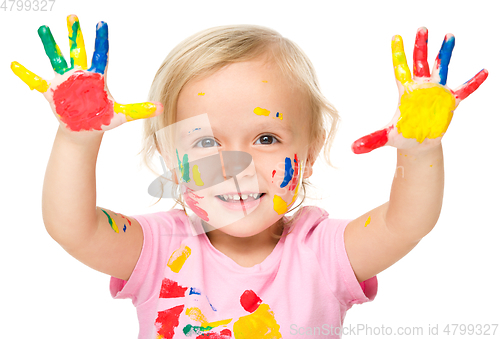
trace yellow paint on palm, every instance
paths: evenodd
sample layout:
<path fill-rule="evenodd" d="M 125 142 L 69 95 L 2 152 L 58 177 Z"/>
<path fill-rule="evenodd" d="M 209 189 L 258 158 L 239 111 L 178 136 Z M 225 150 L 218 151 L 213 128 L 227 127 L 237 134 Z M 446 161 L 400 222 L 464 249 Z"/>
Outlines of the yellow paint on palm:
<path fill-rule="evenodd" d="M 49 85 L 45 80 L 28 70 L 23 66 L 17 62 L 12 62 L 11 67 L 12 71 L 24 82 L 29 86 L 31 90 L 35 89 L 41 93 L 47 92 Z"/>
<path fill-rule="evenodd" d="M 79 21 L 76 15 L 71 15 L 67 17 L 67 24 L 69 36 L 70 44 L 70 56 L 72 60 L 73 67 L 77 67 L 84 70 L 87 70 L 87 57 L 83 37 L 81 30 Z"/>
<path fill-rule="evenodd" d="M 257 107 L 256 107 L 253 112 L 257 115 L 269 116 L 270 112 L 269 110 L 263 108 Z"/>
<path fill-rule="evenodd" d="M 402 37 L 397 34 L 393 39 L 391 43 L 393 64 L 396 78 L 398 80 L 404 85 L 409 82 L 412 82 L 411 72 L 407 64 L 406 56 L 405 55 Z"/>
<path fill-rule="evenodd" d="M 399 110 L 400 108 L 401 115 L 396 125 L 399 132 L 407 139 L 413 138 L 422 143 L 426 138 L 431 139 L 440 137 L 445 133 L 451 121 L 456 104 L 454 96 L 449 90 L 438 84 L 428 83 L 422 88 L 407 91 L 402 95 Z"/>
<path fill-rule="evenodd" d="M 287 211 L 287 204 L 280 196 L 276 195 L 275 195 L 273 199 L 273 206 L 275 211 L 279 214 L 285 214 Z"/>
<path fill-rule="evenodd" d="M 192 320 L 200 322 L 201 326 L 204 327 L 210 327 L 214 328 L 218 326 L 225 325 L 226 325 L 231 322 L 232 319 L 226 319 L 212 322 L 208 322 L 207 318 L 206 317 L 201 311 L 198 307 L 190 307 L 192 308 L 187 308 L 185 313 Z"/>
<path fill-rule="evenodd" d="M 127 121 L 130 121 L 138 119 L 148 118 L 154 116 L 156 109 L 156 105 L 149 102 L 133 104 L 122 105 L 115 102 L 114 105 L 114 111 L 117 113 L 121 113 L 125 114 Z"/>
<path fill-rule="evenodd" d="M 253 339 L 257 338 L 268 339 L 274 339 L 283 338 L 279 331 L 280 325 L 275 321 L 274 314 L 270 309 L 269 305 L 265 304 L 261 304 L 253 313 L 241 317 L 234 323 L 233 328 L 234 335 L 236 339 Z"/>
<path fill-rule="evenodd" d="M 201 178 L 201 175 L 199 171 L 198 165 L 194 165 L 192 170 L 193 172 L 193 178 L 197 186 L 204 186 L 204 184 Z"/>
<path fill-rule="evenodd" d="M 181 246 L 172 253 L 167 264 L 167 265 L 173 272 L 178 273 L 179 273 L 185 262 L 190 255 L 191 253 L 191 249 L 187 246 L 183 244 Z"/>

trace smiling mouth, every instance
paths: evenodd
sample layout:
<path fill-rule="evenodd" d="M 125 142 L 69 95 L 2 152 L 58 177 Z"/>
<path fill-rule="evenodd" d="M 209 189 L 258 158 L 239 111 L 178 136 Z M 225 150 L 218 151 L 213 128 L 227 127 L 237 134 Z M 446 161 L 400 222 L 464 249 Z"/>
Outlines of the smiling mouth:
<path fill-rule="evenodd" d="M 256 193 L 252 194 L 243 194 L 235 195 L 231 194 L 227 195 L 216 195 L 216 197 L 225 202 L 236 203 L 234 202 L 248 201 L 252 201 L 259 200 L 263 195 L 264 197 L 265 193 Z"/>

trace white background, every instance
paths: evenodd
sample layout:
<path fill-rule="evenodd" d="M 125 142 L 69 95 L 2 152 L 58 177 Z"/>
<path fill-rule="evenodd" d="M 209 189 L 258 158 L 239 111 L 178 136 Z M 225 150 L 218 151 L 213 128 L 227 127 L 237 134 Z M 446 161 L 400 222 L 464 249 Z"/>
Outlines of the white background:
<path fill-rule="evenodd" d="M 44 173 L 58 124 L 41 94 L 32 91 L 10 71 L 10 62 L 17 61 L 46 79 L 52 79 L 52 70 L 36 31 L 40 25 L 49 25 L 64 55 L 68 56 L 66 16 L 73 13 L 79 15 L 89 56 L 93 53 L 96 22 L 108 21 L 110 32 L 109 86 L 117 102 L 128 103 L 144 101 L 155 73 L 168 52 L 183 39 L 203 29 L 218 25 L 247 23 L 264 25 L 275 29 L 301 46 L 315 65 L 323 92 L 340 111 L 342 122 L 331 154 L 336 170 L 318 161 L 312 179 L 322 200 L 308 202 L 323 207 L 335 218 L 354 218 L 388 200 L 396 158 L 395 149 L 384 148 L 365 155 L 354 155 L 349 148 L 354 140 L 385 125 L 393 115 L 397 102 L 397 92 L 392 69 L 390 42 L 394 34 L 401 34 L 410 60 L 416 28 L 426 26 L 429 30 L 429 57 L 431 68 L 445 33 L 452 32 L 456 37 L 456 45 L 450 66 L 448 84 L 453 89 L 485 67 L 491 75 L 480 89 L 460 105 L 444 140 L 446 179 L 444 203 L 440 219 L 434 230 L 406 257 L 379 275 L 379 292 L 374 302 L 354 307 L 347 314 L 345 325 L 365 324 L 372 327 L 422 326 L 426 334 L 430 324 L 443 329 L 446 324 L 473 324 L 500 323 L 499 263 L 500 251 L 498 134 L 500 122 L 498 103 L 500 68 L 498 36 L 499 28 L 497 1 L 209 1 L 95 1 L 57 0 L 51 12 L 0 11 L 1 161 L 1 225 L 0 242 L 2 311 L 0 338 L 136 338 L 139 330 L 135 310 L 130 300 L 113 300 L 108 292 L 109 277 L 85 266 L 67 254 L 46 232 L 42 221 L 41 196 Z M 155 200 L 147 194 L 147 186 L 156 177 L 141 165 L 139 156 L 142 122 L 137 120 L 105 134 L 97 164 L 97 205 L 130 215 L 170 209 L 168 199 L 150 207 Z M 68 228 L 79 220 L 68 220 Z"/>

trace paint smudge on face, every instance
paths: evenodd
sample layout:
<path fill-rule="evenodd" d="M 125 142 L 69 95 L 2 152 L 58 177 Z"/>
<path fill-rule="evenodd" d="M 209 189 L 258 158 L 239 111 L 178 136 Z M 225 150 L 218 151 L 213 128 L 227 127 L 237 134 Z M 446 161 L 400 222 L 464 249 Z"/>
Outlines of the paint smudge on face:
<path fill-rule="evenodd" d="M 240 299 L 243 307 L 248 311 L 248 309 L 254 309 L 251 314 L 240 317 L 233 325 L 234 338 L 239 339 L 282 338 L 281 334 L 279 331 L 280 325 L 278 325 L 274 317 L 274 313 L 270 309 L 269 305 L 265 304 L 261 304 L 261 299 L 251 290 L 245 291 Z"/>
<path fill-rule="evenodd" d="M 201 130 L 201 128 L 197 128 L 193 129 L 193 130 L 188 132 L 189 135 L 190 133 L 198 130 Z"/>
<path fill-rule="evenodd" d="M 250 313 L 254 312 L 259 306 L 262 302 L 262 300 L 256 295 L 254 291 L 250 290 L 245 290 L 241 296 L 240 297 L 240 303 L 245 310 Z"/>
<path fill-rule="evenodd" d="M 267 83 L 269 81 L 265 80 L 262 80 L 262 82 Z"/>
<path fill-rule="evenodd" d="M 431 168 L 433 165 L 430 165 Z"/>
<path fill-rule="evenodd" d="M 445 133 L 451 121 L 456 104 L 453 94 L 445 88 L 436 84 L 428 83 L 426 87 L 407 92 L 401 96 L 400 109 L 401 115 L 396 125 L 399 131 L 406 138 L 413 138 L 421 143 L 427 138 L 432 139 L 440 137 Z"/>
<path fill-rule="evenodd" d="M 71 68 L 78 67 L 85 70 L 87 69 L 87 57 L 83 37 L 81 30 L 79 21 L 76 15 L 69 15 L 67 18 L 67 23 L 69 35 L 70 46 Z"/>
<path fill-rule="evenodd" d="M 159 298 L 171 298 L 184 297 L 187 289 L 187 287 L 180 286 L 176 281 L 173 281 L 165 277 L 162 281 L 161 289 L 160 291 Z"/>
<path fill-rule="evenodd" d="M 287 204 L 280 196 L 276 195 L 274 195 L 273 202 L 273 207 L 276 212 L 281 215 L 286 213 L 287 211 Z"/>
<path fill-rule="evenodd" d="M 108 218 L 108 222 L 113 230 L 117 233 L 119 233 L 119 230 L 114 220 L 105 210 L 101 209 L 101 210 L 107 217 Z"/>
<path fill-rule="evenodd" d="M 295 202 L 298 195 L 299 189 L 302 182 L 303 172 L 303 163 L 301 160 L 299 163 L 299 173 L 298 177 L 297 182 L 295 185 L 294 195 L 290 204 L 288 207 L 291 207 L 294 203 Z"/>
<path fill-rule="evenodd" d="M 157 107 L 154 103 L 148 102 L 132 104 L 119 104 L 115 102 L 113 106 L 113 110 L 117 113 L 121 113 L 125 115 L 127 121 L 133 121 L 133 120 L 149 118 L 154 116 L 157 109 Z"/>
<path fill-rule="evenodd" d="M 199 96 L 203 96 L 206 94 L 203 92 L 198 93 Z"/>
<path fill-rule="evenodd" d="M 201 295 L 201 291 L 198 289 L 194 287 L 190 287 L 189 294 L 189 295 L 193 295 L 193 294 L 197 295 Z"/>
<path fill-rule="evenodd" d="M 47 91 L 50 85 L 43 79 L 32 72 L 28 70 L 23 66 L 17 62 L 12 62 L 11 67 L 12 71 L 25 83 L 29 86 L 30 90 L 35 89 L 41 93 L 43 93 Z"/>
<path fill-rule="evenodd" d="M 59 85 L 55 90 L 53 94 L 53 98 L 56 111 L 60 118 L 72 131 L 89 130 L 101 130 L 101 126 L 105 125 L 109 125 L 114 115 L 112 101 L 108 99 L 107 93 L 104 89 L 104 78 L 101 74 L 95 73 L 86 73 L 82 71 L 76 71 L 64 82 Z"/>
<path fill-rule="evenodd" d="M 280 118 L 278 119 L 283 120 L 283 113 L 281 113 L 277 112 L 276 114 L 276 118 Z"/>
<path fill-rule="evenodd" d="M 370 224 L 371 220 L 371 216 L 369 216 L 365 223 L 364 227 L 366 227 Z"/>
<path fill-rule="evenodd" d="M 280 186 L 280 188 L 282 188 L 286 187 L 289 183 L 293 176 L 294 171 L 291 164 L 291 159 L 287 157 L 285 159 L 285 166 L 284 177 L 283 181 Z"/>
<path fill-rule="evenodd" d="M 157 320 L 155 320 L 155 324 L 157 331 L 157 335 L 156 339 L 172 339 L 174 335 L 174 330 L 179 324 L 179 318 L 180 314 L 184 308 L 184 305 L 180 305 L 163 311 L 158 312 Z"/>
<path fill-rule="evenodd" d="M 292 179 L 292 182 L 289 188 L 289 190 L 294 190 L 296 187 L 298 180 L 299 173 L 298 168 L 299 163 L 298 161 L 297 154 L 295 154 L 294 157 L 294 169 L 293 171 L 294 175 Z"/>
<path fill-rule="evenodd" d="M 257 115 L 264 116 L 269 116 L 270 112 L 269 110 L 263 108 L 257 107 L 256 107 L 253 112 Z"/>
<path fill-rule="evenodd" d="M 126 232 L 127 226 L 126 228 L 126 224 L 124 224 L 123 231 Z"/>
<path fill-rule="evenodd" d="M 201 178 L 201 175 L 199 171 L 198 165 L 194 165 L 193 168 L 193 180 L 194 180 L 196 185 L 199 186 L 204 186 L 204 184 Z"/>
<path fill-rule="evenodd" d="M 208 214 L 205 210 L 198 206 L 198 201 L 195 199 L 200 199 L 204 198 L 195 194 L 193 190 L 187 187 L 185 187 L 184 198 L 187 204 L 191 210 L 203 220 L 207 223 L 209 221 Z"/>
<path fill-rule="evenodd" d="M 189 163 L 188 154 L 184 154 L 182 162 L 182 164 L 179 158 L 178 150 L 176 149 L 177 158 L 178 162 L 178 166 L 179 170 L 181 173 L 181 179 L 186 183 L 190 181 L 189 172 Z"/>
<path fill-rule="evenodd" d="M 172 253 L 167 264 L 168 267 L 175 273 L 179 273 L 185 262 L 190 255 L 191 253 L 191 249 L 187 246 L 183 244 L 181 244 L 181 246 Z"/>

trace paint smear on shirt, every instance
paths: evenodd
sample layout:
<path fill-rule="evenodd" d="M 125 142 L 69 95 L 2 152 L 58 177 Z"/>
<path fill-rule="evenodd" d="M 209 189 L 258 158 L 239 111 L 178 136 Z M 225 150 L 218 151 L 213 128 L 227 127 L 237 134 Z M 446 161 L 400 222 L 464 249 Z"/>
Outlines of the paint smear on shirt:
<path fill-rule="evenodd" d="M 187 289 L 187 287 L 180 286 L 176 281 L 171 280 L 167 278 L 163 278 L 159 298 L 171 298 L 184 297 Z"/>
<path fill-rule="evenodd" d="M 174 335 L 174 330 L 179 324 L 179 317 L 181 313 L 184 308 L 184 305 L 180 305 L 163 311 L 158 312 L 157 320 L 155 320 L 155 324 L 157 331 L 157 335 L 156 339 L 172 339 Z"/>
<path fill-rule="evenodd" d="M 371 221 L 371 216 L 369 216 L 365 223 L 365 227 L 369 225 Z"/>
<path fill-rule="evenodd" d="M 250 313 L 254 312 L 259 306 L 262 302 L 262 300 L 256 295 L 254 291 L 250 290 L 245 290 L 247 291 L 244 291 L 240 298 L 240 303 L 244 309 Z"/>
<path fill-rule="evenodd" d="M 208 322 L 207 318 L 206 317 L 198 307 L 192 307 L 186 309 L 186 315 L 191 319 L 195 321 L 200 322 L 201 327 L 207 327 L 214 328 L 222 325 L 226 325 L 231 322 L 232 319 L 226 319 L 212 322 Z"/>
<path fill-rule="evenodd" d="M 173 272 L 178 273 L 179 273 L 185 262 L 190 255 L 191 253 L 191 249 L 187 246 L 183 244 L 181 244 L 181 246 L 172 253 L 167 264 L 167 265 Z"/>
<path fill-rule="evenodd" d="M 260 304 L 256 311 L 251 314 L 241 317 L 234 323 L 233 327 L 234 337 L 237 339 L 262 339 L 283 338 L 279 330 L 280 327 L 277 323 L 274 317 L 274 313 L 270 309 L 269 305 L 265 304 Z"/>
<path fill-rule="evenodd" d="M 396 125 L 400 133 L 406 138 L 413 138 L 422 143 L 426 138 L 431 139 L 440 137 L 445 133 L 451 121 L 455 107 L 455 99 L 450 91 L 441 86 L 429 83 L 426 87 L 405 92 L 401 98 L 400 108 L 401 115 Z"/>
<path fill-rule="evenodd" d="M 204 186 L 204 184 L 201 178 L 201 175 L 199 171 L 198 165 L 194 165 L 193 168 L 193 180 L 194 180 L 196 185 L 199 186 Z"/>
<path fill-rule="evenodd" d="M 119 230 L 117 226 L 115 221 L 114 220 L 105 210 L 101 209 L 107 217 L 108 218 L 108 222 L 112 229 L 117 233 L 119 233 Z"/>
<path fill-rule="evenodd" d="M 269 116 L 270 112 L 269 110 L 263 108 L 257 107 L 256 107 L 253 112 L 257 115 L 264 116 Z"/>

